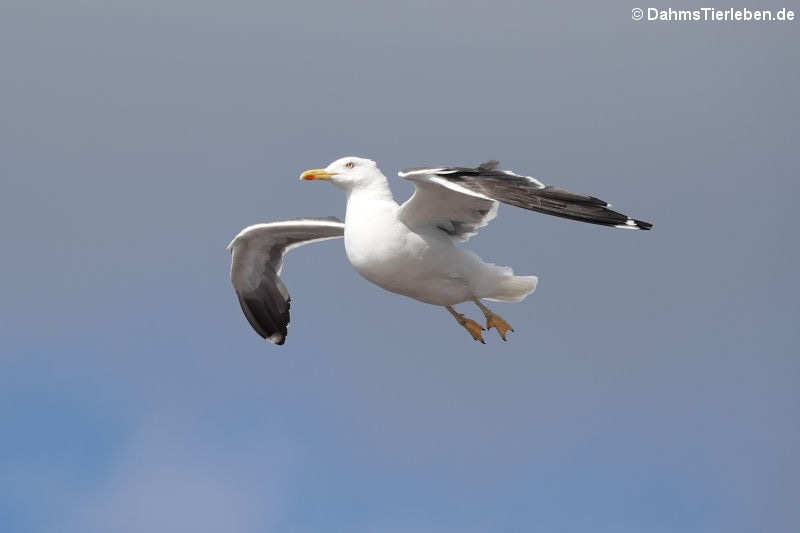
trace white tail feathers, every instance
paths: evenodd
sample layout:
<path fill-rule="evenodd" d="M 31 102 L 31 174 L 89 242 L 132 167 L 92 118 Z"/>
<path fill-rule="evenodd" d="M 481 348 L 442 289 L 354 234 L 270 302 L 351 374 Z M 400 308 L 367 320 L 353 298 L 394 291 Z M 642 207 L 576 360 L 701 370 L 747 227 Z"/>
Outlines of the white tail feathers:
<path fill-rule="evenodd" d="M 538 276 L 515 276 L 511 275 L 503 278 L 493 285 L 492 290 L 483 298 L 494 301 L 513 302 L 518 302 L 522 300 L 530 294 L 536 289 L 538 282 Z"/>

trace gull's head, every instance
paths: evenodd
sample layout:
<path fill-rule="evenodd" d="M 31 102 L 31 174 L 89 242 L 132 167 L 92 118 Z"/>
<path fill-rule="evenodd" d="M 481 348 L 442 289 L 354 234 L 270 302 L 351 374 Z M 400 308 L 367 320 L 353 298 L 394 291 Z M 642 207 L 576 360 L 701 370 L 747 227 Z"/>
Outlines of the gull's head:
<path fill-rule="evenodd" d="M 301 174 L 300 180 L 326 180 L 343 189 L 348 190 L 369 185 L 386 179 L 373 160 L 356 157 L 344 157 L 334 161 L 324 168 L 307 170 Z"/>

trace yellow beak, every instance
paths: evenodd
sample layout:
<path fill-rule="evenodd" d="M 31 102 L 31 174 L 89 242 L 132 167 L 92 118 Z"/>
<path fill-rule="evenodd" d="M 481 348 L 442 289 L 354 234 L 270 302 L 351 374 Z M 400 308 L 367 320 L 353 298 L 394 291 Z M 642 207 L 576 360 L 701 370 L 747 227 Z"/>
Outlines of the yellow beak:
<path fill-rule="evenodd" d="M 330 180 L 332 176 L 336 175 L 336 173 L 329 172 L 323 169 L 310 169 L 303 172 L 300 176 L 300 180 Z"/>

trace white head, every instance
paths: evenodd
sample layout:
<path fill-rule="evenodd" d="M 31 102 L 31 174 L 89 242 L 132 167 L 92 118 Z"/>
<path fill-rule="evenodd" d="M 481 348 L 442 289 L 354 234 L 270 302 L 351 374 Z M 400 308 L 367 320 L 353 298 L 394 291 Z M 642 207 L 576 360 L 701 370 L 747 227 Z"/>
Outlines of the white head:
<path fill-rule="evenodd" d="M 300 175 L 300 180 L 328 180 L 338 187 L 347 191 L 372 185 L 382 185 L 386 184 L 386 179 L 373 160 L 351 156 L 337 159 L 323 169 L 311 169 L 304 172 Z"/>

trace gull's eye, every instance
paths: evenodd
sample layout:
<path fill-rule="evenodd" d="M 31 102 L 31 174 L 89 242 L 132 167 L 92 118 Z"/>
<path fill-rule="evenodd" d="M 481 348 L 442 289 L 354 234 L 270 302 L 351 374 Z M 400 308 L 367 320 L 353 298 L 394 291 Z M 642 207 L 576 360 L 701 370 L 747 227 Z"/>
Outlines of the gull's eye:
<path fill-rule="evenodd" d="M 350 169 L 354 168 L 355 165 L 354 162 L 350 161 L 351 162 L 347 162 L 345 166 L 346 166 L 346 168 Z"/>

